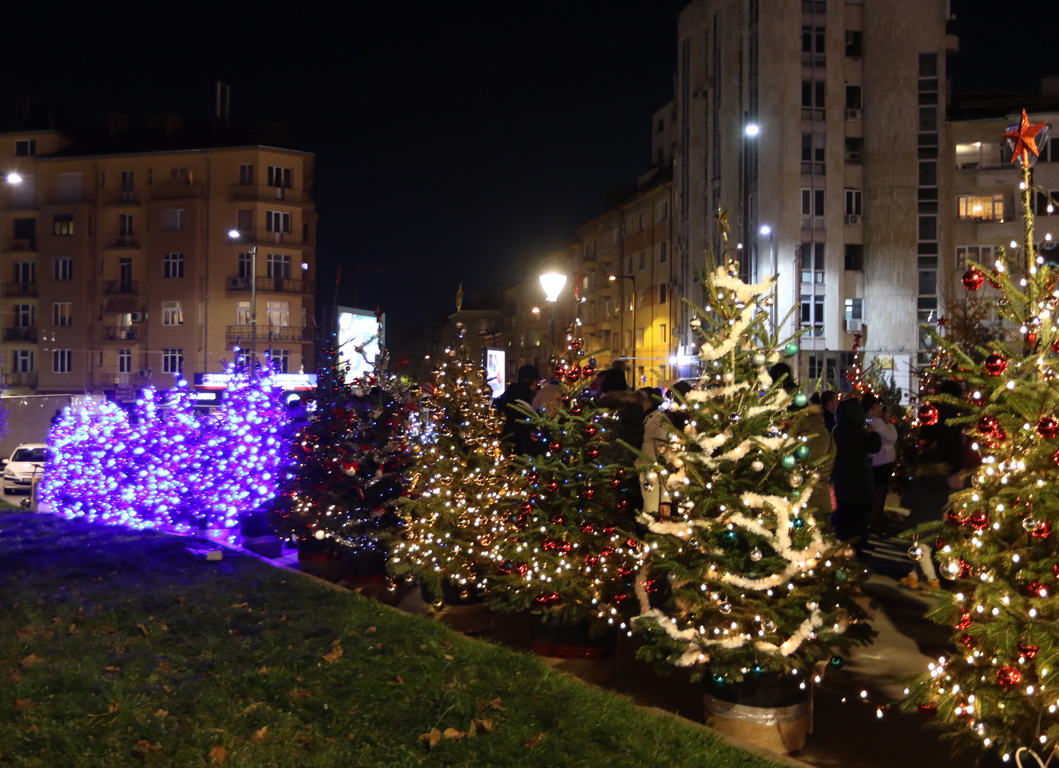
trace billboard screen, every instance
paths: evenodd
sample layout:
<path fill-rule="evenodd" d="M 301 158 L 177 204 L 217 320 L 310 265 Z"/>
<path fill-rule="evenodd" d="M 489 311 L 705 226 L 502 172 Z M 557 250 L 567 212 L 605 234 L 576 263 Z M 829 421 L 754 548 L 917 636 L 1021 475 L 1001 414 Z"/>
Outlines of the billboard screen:
<path fill-rule="evenodd" d="M 372 370 L 374 361 L 384 340 L 385 314 L 379 320 L 371 310 L 363 310 L 344 307 L 338 307 L 337 322 L 337 340 L 339 347 L 339 361 L 344 367 L 347 361 L 350 365 L 346 381 L 351 381 Z"/>
<path fill-rule="evenodd" d="M 505 365 L 506 355 L 504 350 L 494 349 L 486 349 L 486 372 L 487 382 L 492 389 L 495 397 L 497 397 L 503 393 L 506 388 L 505 371 Z"/>

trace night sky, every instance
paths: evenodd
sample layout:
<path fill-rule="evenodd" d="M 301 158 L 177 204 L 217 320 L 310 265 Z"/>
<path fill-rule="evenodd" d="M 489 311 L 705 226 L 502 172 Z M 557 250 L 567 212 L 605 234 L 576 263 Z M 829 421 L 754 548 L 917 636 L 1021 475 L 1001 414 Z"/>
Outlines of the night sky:
<path fill-rule="evenodd" d="M 15 108 L 28 95 L 67 110 L 77 122 L 93 125 L 111 111 L 127 113 L 134 122 L 154 113 L 175 112 L 191 119 L 212 117 L 216 80 L 230 84 L 233 123 L 282 123 L 300 147 L 316 152 L 319 297 L 329 302 L 337 264 L 341 264 L 340 303 L 382 308 L 387 313 L 392 341 L 416 323 L 453 307 L 457 284 L 463 282 L 468 296 L 515 281 L 526 258 L 540 253 L 604 210 L 607 191 L 633 182 L 650 164 L 650 115 L 670 99 L 676 58 L 676 18 L 687 0 L 526 0 L 405 2 L 355 0 L 338 3 L 107 3 L 105 15 L 93 7 L 24 3 L 5 9 L 3 75 L 0 79 L 0 108 Z M 1053 53 L 1059 10 L 1050 3 L 1036 4 L 1023 30 L 987 0 L 952 0 L 961 47 L 953 77 L 958 90 L 1036 90 L 1041 76 L 1059 72 Z"/>

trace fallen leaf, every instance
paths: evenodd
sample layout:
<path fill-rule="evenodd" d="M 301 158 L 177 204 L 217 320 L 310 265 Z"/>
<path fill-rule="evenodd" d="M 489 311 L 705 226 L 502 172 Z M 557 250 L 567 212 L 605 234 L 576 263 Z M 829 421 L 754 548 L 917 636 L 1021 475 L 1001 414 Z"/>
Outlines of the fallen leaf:
<path fill-rule="evenodd" d="M 286 622 L 287 620 L 287 616 L 284 612 L 284 614 L 282 614 L 279 620 L 281 622 Z"/>
<path fill-rule="evenodd" d="M 180 596 L 176 598 L 177 602 L 182 604 L 187 602 L 188 598 L 185 596 Z"/>
<path fill-rule="evenodd" d="M 443 646 L 449 646 L 451 643 L 451 641 L 449 640 L 444 640 L 442 643 Z"/>
<path fill-rule="evenodd" d="M 254 733 L 253 740 L 260 740 L 264 739 L 266 735 L 268 730 L 268 726 L 266 725 Z"/>
<path fill-rule="evenodd" d="M 143 623 L 137 623 L 137 628 L 139 628 L 144 635 L 149 635 L 149 632 Z"/>
<path fill-rule="evenodd" d="M 290 695 L 295 698 L 301 698 L 312 697 L 314 694 L 310 691 L 302 689 L 296 688 L 292 690 Z"/>
<path fill-rule="evenodd" d="M 495 730 L 493 718 L 488 718 L 486 719 L 476 719 L 475 722 L 478 725 L 484 730 L 488 732 L 492 732 Z"/>
<path fill-rule="evenodd" d="M 68 635 L 72 635 L 76 633 L 77 629 L 77 625 L 75 623 L 71 623 L 69 626 L 67 631 Z"/>
<path fill-rule="evenodd" d="M 267 666 L 263 666 L 257 670 L 258 675 L 259 674 L 265 674 L 269 672 L 269 668 Z"/>
<path fill-rule="evenodd" d="M 163 623 L 162 625 L 161 623 L 161 629 L 164 631 L 168 631 L 168 627 L 167 624 Z"/>
<path fill-rule="evenodd" d="M 444 738 L 457 739 L 463 739 L 467 734 L 451 727 L 446 729 L 443 733 Z"/>
<path fill-rule="evenodd" d="M 30 732 L 36 733 L 39 732 L 39 727 L 38 725 L 34 723 L 29 728 Z"/>
<path fill-rule="evenodd" d="M 532 750 L 540 741 L 543 737 L 544 733 L 538 733 L 527 743 L 526 748 Z"/>
<path fill-rule="evenodd" d="M 137 742 L 137 746 L 144 754 L 157 754 L 161 752 L 161 746 L 151 744 L 149 740 L 140 740 Z"/>
<path fill-rule="evenodd" d="M 233 604 L 229 607 L 234 608 L 238 608 L 249 607 L 247 602 L 242 602 L 244 603 L 239 603 Z"/>
<path fill-rule="evenodd" d="M 164 717 L 168 715 L 169 714 L 167 710 L 162 709 L 158 709 L 154 714 L 158 717 Z"/>
<path fill-rule="evenodd" d="M 215 745 L 208 751 L 207 759 L 211 762 L 218 765 L 222 764 L 228 755 L 228 751 L 223 746 Z"/>
<path fill-rule="evenodd" d="M 427 650 L 428 646 L 424 644 L 420 646 L 420 650 Z"/>
<path fill-rule="evenodd" d="M 332 650 L 323 655 L 323 659 L 329 663 L 333 663 L 339 659 L 343 654 L 339 640 L 332 641 Z"/>
<path fill-rule="evenodd" d="M 21 673 L 16 670 L 12 670 L 10 673 L 10 677 L 13 682 L 18 682 L 21 677 Z"/>
<path fill-rule="evenodd" d="M 489 706 L 494 709 L 501 711 L 506 711 L 506 708 L 501 705 L 501 699 L 502 698 L 498 697 L 489 703 Z"/>
<path fill-rule="evenodd" d="M 39 658 L 34 654 L 30 654 L 22 660 L 22 666 L 29 666 L 36 663 L 42 663 L 43 659 Z"/>
<path fill-rule="evenodd" d="M 62 618 L 57 616 L 52 619 L 52 623 L 54 624 L 58 624 L 62 622 Z"/>
<path fill-rule="evenodd" d="M 23 628 L 16 629 L 16 634 L 19 639 L 28 639 L 32 637 L 35 633 L 35 629 L 32 627 L 27 627 Z"/>
<path fill-rule="evenodd" d="M 36 706 L 36 703 L 31 700 L 27 699 L 16 699 L 15 706 L 15 710 L 19 711 L 32 708 Z"/>
<path fill-rule="evenodd" d="M 442 735 L 440 731 L 436 728 L 432 728 L 428 733 L 423 734 L 419 737 L 419 741 L 427 741 L 429 749 L 432 749 L 440 742 Z"/>
<path fill-rule="evenodd" d="M 367 632 L 372 633 L 376 632 L 376 627 L 372 626 L 367 629 Z"/>
<path fill-rule="evenodd" d="M 399 685 L 403 685 L 404 681 L 401 675 L 396 675 L 396 680 Z"/>
<path fill-rule="evenodd" d="M 107 671 L 120 671 L 121 668 L 116 666 L 108 666 L 104 668 Z"/>
<path fill-rule="evenodd" d="M 454 660 L 454 658 L 453 656 L 448 654 L 444 654 L 444 659 L 449 660 Z"/>
<path fill-rule="evenodd" d="M 477 721 L 473 719 L 467 733 L 468 738 L 474 738 L 477 734 Z"/>
<path fill-rule="evenodd" d="M 124 645 L 119 645 L 115 646 L 115 652 L 120 655 L 122 655 L 125 653 L 126 649 Z"/>
<path fill-rule="evenodd" d="M 167 685 L 163 685 L 163 690 L 167 693 L 171 693 L 171 687 Z"/>
<path fill-rule="evenodd" d="M 121 704 L 121 700 L 117 700 L 111 704 L 108 709 L 108 714 L 113 714 L 120 710 Z"/>

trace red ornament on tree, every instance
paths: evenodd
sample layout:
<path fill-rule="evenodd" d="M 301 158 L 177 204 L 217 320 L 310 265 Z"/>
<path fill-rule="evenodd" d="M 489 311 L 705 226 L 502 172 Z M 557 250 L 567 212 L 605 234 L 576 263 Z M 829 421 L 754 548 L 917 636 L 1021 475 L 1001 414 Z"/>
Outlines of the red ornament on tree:
<path fill-rule="evenodd" d="M 1059 355 L 1059 336 L 1053 342 L 1051 346 L 1052 352 Z"/>
<path fill-rule="evenodd" d="M 999 354 L 995 353 L 988 356 L 985 361 L 984 366 L 986 373 L 993 376 L 1000 376 L 1006 371 L 1008 363 L 1006 358 Z"/>
<path fill-rule="evenodd" d="M 1036 426 L 1037 431 L 1040 436 L 1046 439 L 1052 439 L 1059 435 L 1059 421 L 1051 417 L 1041 417 Z"/>
<path fill-rule="evenodd" d="M 1035 579 L 1027 585 L 1027 591 L 1030 596 L 1040 598 L 1047 597 L 1048 594 L 1047 589 L 1039 580 Z"/>
<path fill-rule="evenodd" d="M 590 523 L 584 523 L 581 527 L 582 533 L 586 534 L 591 534 L 595 532 L 594 526 Z"/>
<path fill-rule="evenodd" d="M 548 482 L 545 487 L 548 492 L 555 492 L 559 487 L 559 483 L 553 479 Z"/>
<path fill-rule="evenodd" d="M 973 530 L 981 531 L 988 527 L 989 522 L 988 517 L 984 511 L 978 510 L 971 515 L 967 522 Z"/>
<path fill-rule="evenodd" d="M 919 714 L 925 718 L 931 718 L 935 716 L 937 712 L 937 707 L 932 704 L 922 704 L 917 707 Z"/>
<path fill-rule="evenodd" d="M 980 391 L 974 391 L 969 397 L 969 401 L 976 406 L 980 406 L 984 405 L 984 398 Z"/>
<path fill-rule="evenodd" d="M 1009 666 L 999 667 L 996 673 L 996 680 L 997 684 L 1007 689 L 1013 688 L 1019 684 L 1021 680 L 1021 674 L 1017 668 Z"/>
<path fill-rule="evenodd" d="M 554 604 L 560 601 L 560 595 L 556 592 L 552 592 L 550 593 L 543 593 L 537 596 L 535 600 L 538 604 L 545 605 L 549 605 Z"/>
<path fill-rule="evenodd" d="M 982 434 L 987 435 L 991 434 L 998 428 L 999 424 L 998 420 L 993 416 L 987 415 L 980 418 L 977 424 L 977 428 Z"/>
<path fill-rule="evenodd" d="M 996 447 L 1004 443 L 1008 437 L 1006 431 L 998 428 L 992 433 L 986 436 L 986 441 L 990 447 Z"/>
<path fill-rule="evenodd" d="M 592 500 L 595 494 L 595 489 L 588 487 L 582 490 L 582 497 L 587 500 Z"/>
<path fill-rule="evenodd" d="M 964 634 L 959 638 L 961 643 L 964 647 L 968 649 L 972 649 L 977 646 L 978 640 L 972 636 L 968 634 Z"/>
<path fill-rule="evenodd" d="M 1042 521 L 1035 530 L 1031 532 L 1031 537 L 1039 539 L 1045 539 L 1050 535 L 1052 528 L 1051 522 L 1046 521 Z"/>
<path fill-rule="evenodd" d="M 970 613 L 962 608 L 961 610 L 961 620 L 954 625 L 956 629 L 963 630 L 969 629 L 972 624 L 972 619 Z"/>
<path fill-rule="evenodd" d="M 958 511 L 954 510 L 949 510 L 946 514 L 946 522 L 951 525 L 956 526 L 961 526 L 966 522 L 966 518 L 962 517 Z"/>
<path fill-rule="evenodd" d="M 1035 658 L 1039 650 L 1039 646 L 1029 644 L 1021 641 L 1018 645 L 1018 650 L 1020 657 L 1027 659 L 1031 659 Z"/>
<path fill-rule="evenodd" d="M 594 445 L 587 449 L 586 453 L 589 458 L 594 459 L 598 458 L 600 454 L 600 448 Z"/>
<path fill-rule="evenodd" d="M 933 404 L 927 403 L 918 408 L 917 416 L 921 423 L 928 426 L 936 424 L 939 418 L 939 411 Z"/>
<path fill-rule="evenodd" d="M 983 272 L 975 267 L 971 267 L 963 275 L 961 281 L 964 287 L 970 291 L 977 291 L 981 289 L 985 282 L 985 276 Z"/>
<path fill-rule="evenodd" d="M 552 517 L 552 523 L 559 526 L 564 525 L 565 521 L 565 516 L 560 513 L 558 513 Z"/>

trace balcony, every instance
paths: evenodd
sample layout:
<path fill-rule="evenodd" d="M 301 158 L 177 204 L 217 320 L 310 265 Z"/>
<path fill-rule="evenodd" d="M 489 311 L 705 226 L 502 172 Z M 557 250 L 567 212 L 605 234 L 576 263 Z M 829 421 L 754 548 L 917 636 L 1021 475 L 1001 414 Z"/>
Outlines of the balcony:
<path fill-rule="evenodd" d="M 113 248 L 139 248 L 139 244 L 137 238 L 132 235 L 119 235 L 110 247 Z"/>
<path fill-rule="evenodd" d="M 26 372 L 10 372 L 3 375 L 3 382 L 6 387 L 29 387 L 36 388 L 38 381 L 38 374 Z"/>
<path fill-rule="evenodd" d="M 256 343 L 281 342 L 301 343 L 314 341 L 311 329 L 305 327 L 283 326 L 274 326 L 259 324 L 256 328 Z M 230 344 L 238 343 L 244 346 L 250 344 L 254 325 L 233 325 L 227 326 L 226 341 Z"/>
<path fill-rule="evenodd" d="M 112 206 L 138 206 L 140 203 L 140 199 L 136 192 L 132 190 L 120 190 L 110 196 L 106 203 Z"/>
<path fill-rule="evenodd" d="M 2 295 L 5 297 L 38 297 L 39 293 L 37 283 L 33 282 L 13 282 L 3 284 Z"/>
<path fill-rule="evenodd" d="M 120 281 L 104 281 L 104 294 L 109 295 L 138 295 L 138 281 Z"/>
<path fill-rule="evenodd" d="M 264 277 L 258 276 L 256 280 L 256 292 L 282 293 L 304 295 L 312 295 L 315 291 L 314 281 Z M 226 290 L 230 292 L 249 292 L 251 288 L 252 277 L 226 277 L 225 284 Z"/>
<path fill-rule="evenodd" d="M 38 340 L 38 330 L 36 326 L 17 326 L 5 328 L 3 332 L 3 342 L 25 342 L 36 343 Z"/>
<path fill-rule="evenodd" d="M 249 184 L 245 185 L 240 184 L 231 186 L 231 200 L 239 200 L 268 202 L 277 200 L 289 203 L 298 204 L 305 202 L 307 197 L 303 191 L 291 188 Z"/>
<path fill-rule="evenodd" d="M 11 242 L 11 246 L 7 250 L 7 252 L 37 252 L 37 244 L 35 238 L 14 238 Z"/>
<path fill-rule="evenodd" d="M 135 373 L 102 373 L 100 376 L 102 385 L 107 388 L 128 387 L 136 385 L 140 380 L 139 376 Z"/>
<path fill-rule="evenodd" d="M 103 328 L 103 341 L 139 341 L 139 328 L 135 326 L 112 326 Z"/>
<path fill-rule="evenodd" d="M 203 186 L 199 184 L 176 184 L 168 183 L 163 185 L 159 185 L 152 187 L 151 196 L 151 200 L 170 200 L 196 198 L 205 198 L 205 192 Z"/>

